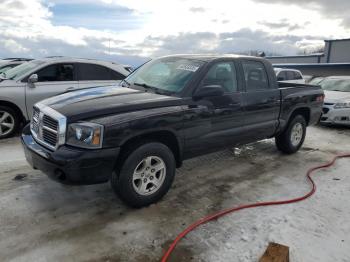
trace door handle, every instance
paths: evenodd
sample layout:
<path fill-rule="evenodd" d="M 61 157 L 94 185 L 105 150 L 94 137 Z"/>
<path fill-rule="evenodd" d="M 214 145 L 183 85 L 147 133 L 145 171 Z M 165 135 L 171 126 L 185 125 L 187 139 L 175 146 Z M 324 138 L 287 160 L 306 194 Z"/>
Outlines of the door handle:
<path fill-rule="evenodd" d="M 65 90 L 68 91 L 70 91 L 74 89 L 74 87 L 69 87 Z"/>

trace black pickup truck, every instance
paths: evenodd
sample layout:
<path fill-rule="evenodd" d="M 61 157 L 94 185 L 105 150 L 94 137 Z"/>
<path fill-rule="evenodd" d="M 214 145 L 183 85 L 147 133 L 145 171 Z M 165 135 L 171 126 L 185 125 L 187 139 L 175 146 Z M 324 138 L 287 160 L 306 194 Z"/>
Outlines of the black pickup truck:
<path fill-rule="evenodd" d="M 177 55 L 155 59 L 143 65 L 124 80 L 119 87 L 100 87 L 68 93 L 42 101 L 35 105 L 31 123 L 23 129 L 22 140 L 27 160 L 34 168 L 39 169 L 59 182 L 73 184 L 90 184 L 110 181 L 113 188 L 123 201 L 134 207 L 142 207 L 158 201 L 169 189 L 173 181 L 176 167 L 181 166 L 183 160 L 225 148 L 274 137 L 279 150 L 288 154 L 296 152 L 304 142 L 307 126 L 318 123 L 321 115 L 324 95 L 319 86 L 278 83 L 273 68 L 267 60 L 261 58 L 237 56 Z"/>

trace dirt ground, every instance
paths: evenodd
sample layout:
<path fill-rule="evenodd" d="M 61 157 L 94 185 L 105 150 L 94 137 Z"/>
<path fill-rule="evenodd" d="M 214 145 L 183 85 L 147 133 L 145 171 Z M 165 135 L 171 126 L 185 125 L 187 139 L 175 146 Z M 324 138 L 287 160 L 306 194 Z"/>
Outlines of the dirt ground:
<path fill-rule="evenodd" d="M 322 127 L 310 127 L 303 149 L 296 154 L 287 156 L 276 151 L 273 140 L 266 140 L 240 148 L 225 151 L 186 161 L 178 173 L 172 188 L 162 201 L 147 208 L 137 210 L 128 208 L 114 195 L 108 184 L 89 186 L 65 186 L 50 180 L 39 171 L 32 170 L 25 162 L 18 137 L 0 142 L 0 261 L 159 261 L 164 250 L 179 232 L 191 223 L 203 216 L 222 209 L 240 204 L 268 200 L 283 199 L 299 195 L 308 190 L 305 174 L 307 168 L 329 160 L 338 152 L 350 152 L 350 129 Z M 316 179 L 318 190 L 315 196 L 304 202 L 286 206 L 264 207 L 232 214 L 203 226 L 186 237 L 174 251 L 171 261 L 257 261 L 271 240 L 290 247 L 291 262 L 309 262 L 350 261 L 350 176 L 349 172 L 350 158 L 338 161 L 333 169 L 317 172 Z"/>

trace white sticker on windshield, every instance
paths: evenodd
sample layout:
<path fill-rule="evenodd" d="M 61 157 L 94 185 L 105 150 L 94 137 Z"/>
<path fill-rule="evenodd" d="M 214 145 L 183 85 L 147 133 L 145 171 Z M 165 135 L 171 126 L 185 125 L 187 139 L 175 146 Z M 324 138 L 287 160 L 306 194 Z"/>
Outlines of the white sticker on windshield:
<path fill-rule="evenodd" d="M 181 64 L 183 65 L 179 65 L 176 69 L 180 70 L 184 70 L 193 72 L 197 71 L 199 67 L 197 66 L 191 65 L 187 65 Z"/>

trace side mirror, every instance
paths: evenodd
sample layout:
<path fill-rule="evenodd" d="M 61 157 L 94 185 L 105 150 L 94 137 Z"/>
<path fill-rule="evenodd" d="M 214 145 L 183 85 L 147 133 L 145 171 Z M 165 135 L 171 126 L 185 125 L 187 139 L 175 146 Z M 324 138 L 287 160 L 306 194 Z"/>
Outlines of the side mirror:
<path fill-rule="evenodd" d="M 36 74 L 32 74 L 28 79 L 28 83 L 34 83 L 38 82 L 38 75 Z"/>
<path fill-rule="evenodd" d="M 220 85 L 209 85 L 205 86 L 202 86 L 196 90 L 193 96 L 193 98 L 198 99 L 209 97 L 221 96 L 224 94 L 224 90 L 222 86 Z"/>
<path fill-rule="evenodd" d="M 283 77 L 277 77 L 277 81 L 284 81 Z"/>

